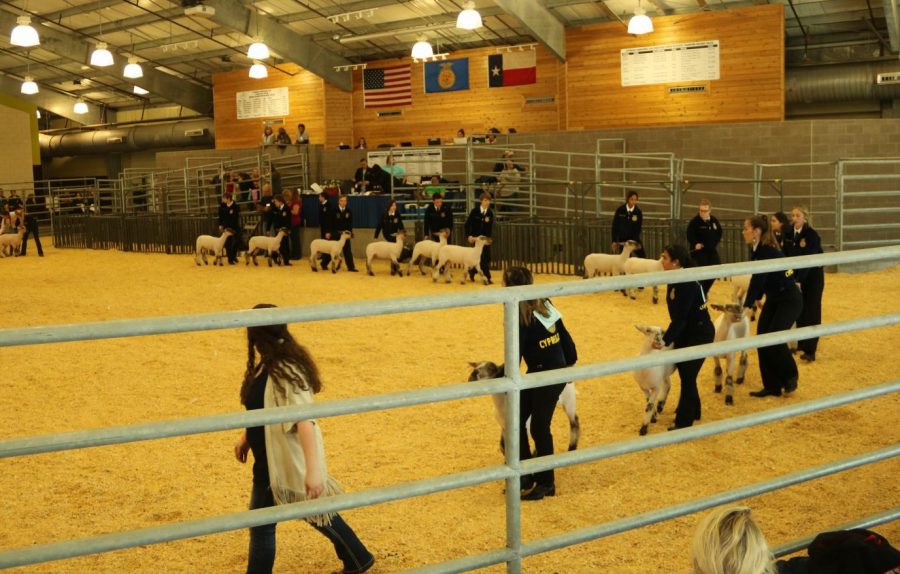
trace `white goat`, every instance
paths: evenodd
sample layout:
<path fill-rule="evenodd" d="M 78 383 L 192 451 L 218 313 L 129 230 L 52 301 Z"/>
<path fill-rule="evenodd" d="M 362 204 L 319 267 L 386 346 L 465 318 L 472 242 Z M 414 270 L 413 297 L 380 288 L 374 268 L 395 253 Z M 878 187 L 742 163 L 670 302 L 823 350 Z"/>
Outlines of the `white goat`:
<path fill-rule="evenodd" d="M 273 258 L 278 265 L 282 264 L 280 253 L 280 246 L 283 240 L 288 234 L 288 230 L 282 227 L 274 237 L 262 236 L 254 236 L 250 238 L 247 252 L 245 252 L 245 265 L 249 265 L 251 257 L 254 265 L 258 265 L 256 258 L 259 254 L 266 253 L 269 268 L 272 266 Z"/>
<path fill-rule="evenodd" d="M 712 309 L 723 312 L 715 321 L 715 335 L 714 342 L 718 342 L 743 338 L 750 336 L 750 323 L 749 318 L 743 315 L 743 308 L 739 302 L 725 305 L 711 304 Z M 743 384 L 747 365 L 747 351 L 741 351 L 739 361 L 735 361 L 737 353 L 730 353 L 726 355 L 714 355 L 715 367 L 714 372 L 716 377 L 715 392 L 719 394 L 722 390 L 721 378 L 723 371 L 720 365 L 720 358 L 726 357 L 726 379 L 725 386 L 726 392 L 725 405 L 733 405 L 734 383 Z"/>
<path fill-rule="evenodd" d="M 427 239 L 417 242 L 414 247 L 412 254 L 408 264 L 407 275 L 411 275 L 411 268 L 414 263 L 417 263 L 421 274 L 425 275 L 423 264 L 424 259 L 430 259 L 433 265 L 437 264 L 439 250 L 447 244 L 447 240 L 450 232 L 449 229 L 443 229 L 438 233 L 439 241 L 435 241 Z"/>
<path fill-rule="evenodd" d="M 336 273 L 340 266 L 343 259 L 343 249 L 344 245 L 351 235 L 351 231 L 343 231 L 339 240 L 314 239 L 310 245 L 310 261 L 311 267 L 314 272 L 318 271 L 316 263 L 317 258 L 320 253 L 331 255 L 331 261 L 330 266 L 332 273 Z"/>
<path fill-rule="evenodd" d="M 570 423 L 570 436 L 568 450 L 572 451 L 577 449 L 580 433 L 580 422 L 576 410 L 576 392 L 572 382 L 566 384 L 559 398 L 558 403 L 565 411 Z M 485 361 L 468 363 L 473 369 L 468 379 L 470 381 L 498 378 L 504 375 L 504 365 L 497 365 L 492 362 Z M 495 417 L 501 429 L 500 446 L 501 452 L 505 452 L 506 401 L 503 393 L 491 395 L 494 405 L 494 411 Z M 530 429 L 530 418 L 525 425 Z M 527 437 L 520 437 L 521 440 L 527 440 Z"/>
<path fill-rule="evenodd" d="M 402 271 L 398 260 L 403 250 L 405 238 L 405 232 L 401 230 L 396 233 L 396 242 L 380 241 L 369 243 L 366 248 L 366 265 L 367 271 L 370 276 L 374 276 L 371 265 L 374 258 L 389 259 L 391 262 L 391 275 L 399 274 L 402 278 Z"/>
<path fill-rule="evenodd" d="M 733 297 L 734 301 L 742 303 L 749 289 L 749 285 L 752 277 L 751 273 L 750 274 L 736 275 L 730 278 L 733 285 Z M 752 307 L 750 320 L 755 322 L 757 310 L 755 306 Z"/>
<path fill-rule="evenodd" d="M 587 255 L 584 260 L 584 273 L 583 278 L 587 279 L 592 278 L 598 275 L 620 275 L 624 273 L 624 263 L 630 256 L 632 252 L 640 247 L 640 244 L 632 240 L 628 240 L 624 245 L 621 252 L 617 254 L 593 253 Z"/>
<path fill-rule="evenodd" d="M 633 376 L 644 394 L 646 401 L 644 419 L 639 431 L 639 435 L 647 435 L 648 427 L 651 422 L 656 422 L 657 414 L 662 412 L 670 389 L 670 377 L 676 367 L 673 363 L 660 366 L 645 368 L 634 371 Z M 662 351 L 654 348 L 653 343 L 657 342 L 662 346 L 664 333 L 663 329 L 657 326 L 643 326 L 635 325 L 636 329 L 645 335 L 639 355 L 641 356 L 665 351 L 671 347 L 665 347 Z"/>
<path fill-rule="evenodd" d="M 657 260 L 634 257 L 625 260 L 623 267 L 625 274 L 652 273 L 650 272 L 664 271 L 661 259 Z M 652 285 L 653 292 L 652 299 L 654 304 L 658 304 L 658 285 Z M 635 299 L 635 288 L 629 289 L 627 294 L 631 299 Z"/>
<path fill-rule="evenodd" d="M 21 251 L 21 248 L 26 227 L 20 226 L 16 233 L 0 234 L 0 253 L 3 257 L 10 256 L 14 256 L 18 257 Z M 9 252 L 7 255 L 7 249 Z"/>
<path fill-rule="evenodd" d="M 197 237 L 195 251 L 195 262 L 199 267 L 201 264 L 201 258 L 204 265 L 208 265 L 207 256 L 207 252 L 215 256 L 214 265 L 224 265 L 221 261 L 222 257 L 225 257 L 224 246 L 228 237 L 230 237 L 234 234 L 233 230 L 226 228 L 218 238 L 210 235 L 201 235 Z"/>
<path fill-rule="evenodd" d="M 433 281 L 437 281 L 443 268 L 446 283 L 452 282 L 449 263 L 462 265 L 463 271 L 461 284 L 465 284 L 468 271 L 473 268 L 480 277 L 484 285 L 488 285 L 488 280 L 484 276 L 480 266 L 480 260 L 484 245 L 491 245 L 491 239 L 480 235 L 475 241 L 474 247 L 465 247 L 454 245 L 446 245 L 439 250 L 438 261 L 434 268 Z"/>

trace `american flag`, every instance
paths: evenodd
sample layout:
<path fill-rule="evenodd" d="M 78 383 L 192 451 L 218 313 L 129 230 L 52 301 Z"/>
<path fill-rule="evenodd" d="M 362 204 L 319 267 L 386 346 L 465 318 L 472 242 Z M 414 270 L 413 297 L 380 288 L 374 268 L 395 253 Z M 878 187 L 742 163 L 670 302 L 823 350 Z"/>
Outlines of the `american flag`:
<path fill-rule="evenodd" d="M 364 107 L 385 107 L 412 104 L 411 81 L 411 69 L 409 65 L 396 67 L 369 69 L 363 69 L 364 91 Z"/>

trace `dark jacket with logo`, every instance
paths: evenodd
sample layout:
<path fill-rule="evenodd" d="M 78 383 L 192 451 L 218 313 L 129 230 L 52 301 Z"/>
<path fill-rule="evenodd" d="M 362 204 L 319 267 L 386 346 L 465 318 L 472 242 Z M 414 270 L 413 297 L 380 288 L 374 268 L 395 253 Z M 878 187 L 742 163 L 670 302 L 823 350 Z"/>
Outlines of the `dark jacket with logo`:
<path fill-rule="evenodd" d="M 403 221 L 399 213 L 390 214 L 389 212 L 385 212 L 374 232 L 374 236 L 376 239 L 383 230 L 385 240 L 391 242 L 396 242 L 396 232 L 404 229 Z"/>
<path fill-rule="evenodd" d="M 686 231 L 686 235 L 694 262 L 699 266 L 717 265 L 721 263 L 717 248 L 722 236 L 722 228 L 720 223 L 712 214 L 707 222 L 697 214 L 689 223 Z M 694 246 L 699 243 L 704 246 L 699 250 L 694 250 Z"/>
<path fill-rule="evenodd" d="M 339 207 L 331 209 L 331 222 L 330 231 L 332 235 L 331 240 L 338 240 L 342 231 L 353 231 L 352 213 L 348 207 L 342 212 Z"/>
<path fill-rule="evenodd" d="M 548 330 L 535 316 L 529 325 L 519 322 L 520 355 L 524 360 L 528 368 L 528 372 L 537 372 L 563 368 L 574 364 L 577 360 L 577 351 L 573 340 L 566 328 L 561 318 Z"/>
<path fill-rule="evenodd" d="M 786 241 L 784 245 L 785 256 L 799 256 L 817 254 L 823 253 L 820 236 L 815 230 L 808 225 L 804 225 L 798 233 L 792 228 L 785 232 L 786 237 L 791 241 Z M 797 283 L 804 283 L 810 274 L 820 274 L 824 272 L 822 267 L 797 269 L 795 273 L 794 278 Z"/>
<path fill-rule="evenodd" d="M 492 231 L 494 219 L 494 214 L 491 208 L 488 208 L 484 214 L 481 213 L 481 205 L 474 208 L 470 213 L 465 224 L 465 230 L 466 236 L 479 237 L 479 236 L 492 237 Z"/>
<path fill-rule="evenodd" d="M 632 215 L 628 215 L 627 204 L 622 204 L 616 211 L 613 218 L 612 227 L 612 241 L 622 243 L 629 240 L 640 241 L 643 220 L 642 213 L 639 207 L 635 206 L 632 211 Z"/>
<path fill-rule="evenodd" d="M 714 333 L 714 329 L 707 308 L 706 298 L 702 287 L 698 281 L 688 282 L 668 285 L 666 299 L 671 322 L 665 333 L 663 340 L 666 345 L 674 343 L 677 348 L 688 346 L 699 334 Z"/>
<path fill-rule="evenodd" d="M 218 225 L 232 230 L 236 232 L 240 232 L 240 208 L 236 201 L 229 206 L 222 202 L 218 209 Z"/>
<path fill-rule="evenodd" d="M 436 209 L 433 203 L 426 208 L 424 219 L 424 231 L 426 239 L 430 239 L 432 235 L 437 233 L 442 229 L 448 229 L 452 230 L 453 222 L 453 217 L 452 212 L 448 206 L 442 203 L 440 209 Z"/>
<path fill-rule="evenodd" d="M 749 308 L 764 295 L 768 298 L 778 298 L 786 289 L 796 289 L 794 282 L 792 268 L 784 271 L 777 271 L 766 273 L 753 273 L 743 305 Z M 779 258 L 785 257 L 781 251 L 771 246 L 760 244 L 751 254 L 751 260 L 755 261 Z"/>

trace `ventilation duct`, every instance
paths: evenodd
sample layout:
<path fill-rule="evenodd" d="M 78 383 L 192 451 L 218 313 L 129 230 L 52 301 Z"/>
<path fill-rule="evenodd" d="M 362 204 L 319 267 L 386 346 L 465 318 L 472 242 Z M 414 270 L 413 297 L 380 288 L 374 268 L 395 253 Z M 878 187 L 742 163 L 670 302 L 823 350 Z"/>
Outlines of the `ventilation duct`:
<path fill-rule="evenodd" d="M 891 74 L 900 73 L 900 63 L 892 61 L 846 65 L 835 65 L 811 67 L 791 68 L 787 70 L 785 80 L 785 102 L 791 104 L 891 100 L 900 98 L 900 84 L 876 84 L 876 75 L 881 74 Z"/>
<path fill-rule="evenodd" d="M 75 132 L 60 134 L 39 134 L 41 157 L 69 156 L 141 151 L 156 149 L 205 146 L 213 146 L 215 142 L 213 119 L 198 120 L 144 125 L 136 125 L 128 127 Z"/>

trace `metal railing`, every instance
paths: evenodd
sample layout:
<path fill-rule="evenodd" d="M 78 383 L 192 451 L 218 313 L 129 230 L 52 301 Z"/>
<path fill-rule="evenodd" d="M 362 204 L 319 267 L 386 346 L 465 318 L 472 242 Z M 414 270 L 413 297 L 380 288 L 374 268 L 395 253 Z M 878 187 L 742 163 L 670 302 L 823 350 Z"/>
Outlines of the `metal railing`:
<path fill-rule="evenodd" d="M 893 457 L 900 455 L 900 443 L 680 504 L 524 543 L 521 539 L 520 476 L 534 472 L 593 461 L 688 441 L 898 392 L 899 380 L 767 411 L 696 426 L 673 433 L 666 433 L 523 461 L 519 461 L 519 395 L 521 390 L 617 373 L 813 337 L 900 324 L 898 312 L 594 364 L 525 375 L 519 374 L 518 302 L 539 297 L 576 295 L 665 283 L 847 263 L 900 260 L 900 246 L 637 275 L 444 295 L 317 306 L 309 306 L 1 330 L 0 347 L 184 332 L 359 317 L 502 303 L 504 310 L 504 355 L 507 372 L 503 378 L 291 407 L 276 408 L 58 434 L 0 440 L 0 458 L 125 443 L 425 404 L 502 393 L 507 396 L 505 464 L 304 502 L 74 540 L 37 545 L 0 552 L 0 569 L 210 534 L 397 500 L 500 480 L 506 480 L 506 547 L 443 563 L 417 568 L 416 572 L 453 572 L 505 562 L 509 573 L 519 573 L 523 557 L 622 532 Z"/>

